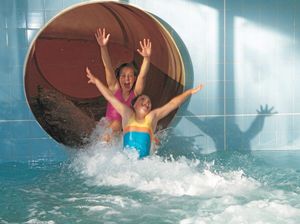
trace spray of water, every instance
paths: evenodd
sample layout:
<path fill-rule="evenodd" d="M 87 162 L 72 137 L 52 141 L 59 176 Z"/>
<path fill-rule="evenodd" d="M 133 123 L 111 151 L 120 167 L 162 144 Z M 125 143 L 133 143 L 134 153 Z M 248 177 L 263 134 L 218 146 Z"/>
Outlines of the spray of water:
<path fill-rule="evenodd" d="M 196 159 L 190 160 L 183 157 L 175 160 L 171 158 L 162 158 L 156 155 L 153 155 L 143 159 L 138 159 L 137 153 L 133 150 L 131 151 L 123 150 L 120 138 L 110 143 L 99 141 L 97 139 L 90 145 L 79 153 L 78 153 L 71 166 L 85 178 L 89 184 L 103 186 L 126 186 L 140 191 L 153 192 L 158 194 L 181 195 L 209 195 L 214 196 L 228 194 L 232 194 L 236 195 L 245 193 L 245 191 L 251 191 L 256 188 L 259 187 L 260 183 L 250 178 L 246 178 L 242 170 L 227 172 L 220 174 L 212 171 L 210 168 L 213 164 L 209 163 L 205 164 L 204 169 L 201 168 L 200 161 Z M 96 134 L 99 135 L 99 129 Z"/>
<path fill-rule="evenodd" d="M 186 217 L 177 221 L 181 223 L 288 223 L 295 223 L 300 217 L 300 210 L 297 203 L 290 198 L 294 197 L 299 198 L 299 195 L 292 192 L 286 192 L 282 190 L 270 188 L 267 184 L 252 177 L 241 168 L 229 169 L 216 169 L 216 159 L 209 162 L 196 158 L 192 159 L 177 156 L 175 160 L 170 154 L 167 158 L 154 155 L 139 160 L 136 151 L 131 151 L 123 150 L 121 138 L 109 143 L 102 142 L 97 139 L 90 145 L 77 154 L 71 164 L 71 168 L 77 172 L 89 186 L 124 187 L 143 194 L 152 195 L 152 199 L 164 206 L 169 204 L 163 202 L 171 199 L 177 203 L 188 205 L 189 209 L 184 211 Z M 196 208 L 190 207 L 195 201 L 199 201 Z M 243 160 L 245 156 L 239 156 L 237 160 Z M 162 136 L 166 135 L 165 131 Z M 161 144 L 165 144 L 162 140 Z M 251 167 L 256 163 L 252 163 Z"/>

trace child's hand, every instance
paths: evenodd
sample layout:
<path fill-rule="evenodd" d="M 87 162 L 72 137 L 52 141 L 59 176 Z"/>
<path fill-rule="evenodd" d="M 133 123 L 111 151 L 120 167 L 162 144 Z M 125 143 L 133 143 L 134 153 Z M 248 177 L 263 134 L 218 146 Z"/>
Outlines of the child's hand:
<path fill-rule="evenodd" d="M 106 46 L 109 40 L 110 34 L 107 34 L 106 36 L 106 32 L 104 27 L 102 31 L 100 27 L 99 30 L 98 28 L 95 34 L 96 39 L 100 47 Z"/>
<path fill-rule="evenodd" d="M 191 94 L 195 94 L 196 93 L 204 87 L 204 86 L 205 85 L 201 84 L 196 87 L 191 89 Z"/>
<path fill-rule="evenodd" d="M 86 75 L 89 80 L 88 83 L 91 84 L 89 83 L 96 84 L 97 79 L 90 71 L 88 67 L 86 67 Z"/>
<path fill-rule="evenodd" d="M 146 57 L 150 57 L 151 55 L 151 43 L 149 39 L 145 40 L 147 39 L 143 39 L 143 43 L 142 41 L 138 42 L 140 43 L 141 50 L 139 49 L 137 49 L 138 52 L 141 56 Z"/>

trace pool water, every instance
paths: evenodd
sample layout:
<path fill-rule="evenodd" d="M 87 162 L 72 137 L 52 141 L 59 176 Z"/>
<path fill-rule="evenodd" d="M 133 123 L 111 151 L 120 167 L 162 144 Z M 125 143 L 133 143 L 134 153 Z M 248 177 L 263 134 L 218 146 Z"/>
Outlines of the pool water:
<path fill-rule="evenodd" d="M 230 152 L 219 152 L 188 158 L 179 156 L 175 158 L 171 156 L 153 156 L 139 161 L 135 153 L 118 151 L 117 149 L 99 143 L 85 151 L 78 152 L 65 162 L 37 161 L 31 161 L 27 163 L 0 163 L 0 223 L 152 223 L 256 223 L 299 223 L 300 217 L 300 151 L 255 151 L 250 153 Z"/>

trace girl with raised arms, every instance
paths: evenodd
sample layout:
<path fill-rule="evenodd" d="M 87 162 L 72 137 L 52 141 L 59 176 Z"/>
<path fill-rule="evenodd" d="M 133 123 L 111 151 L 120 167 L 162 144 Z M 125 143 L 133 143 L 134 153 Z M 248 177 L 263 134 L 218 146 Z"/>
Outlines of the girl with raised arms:
<path fill-rule="evenodd" d="M 175 97 L 167 103 L 161 107 L 152 110 L 152 106 L 150 98 L 146 95 L 142 95 L 138 96 L 132 101 L 132 105 L 131 107 L 118 100 L 110 90 L 98 79 L 94 76 L 88 68 L 86 68 L 86 74 L 88 79 L 88 83 L 94 84 L 103 95 L 109 103 L 111 103 L 121 116 L 122 117 L 123 137 L 123 142 L 124 148 L 134 148 L 139 154 L 140 158 L 150 155 L 151 145 L 154 139 L 154 132 L 156 128 L 158 121 L 168 115 L 172 111 L 176 109 L 191 95 L 196 93 L 203 88 L 203 85 L 200 85 L 195 88 L 189 89 L 185 91 L 181 94 Z"/>
<path fill-rule="evenodd" d="M 106 34 L 105 28 L 103 29 L 99 28 L 95 34 L 96 39 L 98 44 L 100 48 L 102 60 L 105 68 L 105 72 L 108 88 L 111 93 L 121 102 L 130 107 L 131 100 L 136 96 L 141 94 L 144 88 L 147 74 L 150 66 L 151 47 L 151 43 L 149 39 L 145 39 L 139 42 L 141 49 L 137 49 L 138 53 L 143 57 L 143 61 L 140 70 L 139 75 L 135 67 L 132 63 L 125 63 L 120 65 L 114 72 L 112 66 L 107 46 L 109 40 L 110 34 Z M 108 103 L 105 116 L 108 121 L 108 127 L 112 130 L 112 134 L 117 134 L 121 131 L 122 125 L 121 116 L 112 104 L 109 101 Z M 105 141 L 110 141 L 111 137 L 111 134 L 105 134 L 102 139 Z"/>

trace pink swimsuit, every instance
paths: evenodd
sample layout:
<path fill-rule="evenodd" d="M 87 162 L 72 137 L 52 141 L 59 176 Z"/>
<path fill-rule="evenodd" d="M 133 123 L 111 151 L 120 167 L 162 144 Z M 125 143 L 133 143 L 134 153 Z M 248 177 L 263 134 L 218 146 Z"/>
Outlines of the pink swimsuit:
<path fill-rule="evenodd" d="M 108 101 L 106 112 L 106 118 L 110 120 L 116 120 L 120 121 L 122 120 L 121 116 L 109 102 Z M 131 89 L 130 94 L 127 100 L 124 100 L 123 96 L 122 95 L 121 89 L 120 88 L 115 92 L 114 96 L 121 102 L 128 106 L 131 106 L 131 102 L 132 100 L 135 96 L 134 91 L 132 91 Z"/>

